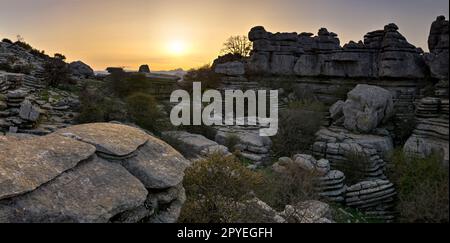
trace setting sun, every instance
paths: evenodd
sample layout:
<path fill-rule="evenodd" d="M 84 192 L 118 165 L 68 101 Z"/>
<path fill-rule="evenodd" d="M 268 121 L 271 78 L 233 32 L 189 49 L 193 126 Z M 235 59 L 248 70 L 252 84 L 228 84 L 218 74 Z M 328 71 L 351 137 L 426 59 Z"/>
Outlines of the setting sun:
<path fill-rule="evenodd" d="M 168 48 L 169 52 L 173 55 L 177 55 L 177 56 L 185 54 L 187 50 L 186 45 L 184 42 L 180 41 L 173 41 L 169 43 Z"/>

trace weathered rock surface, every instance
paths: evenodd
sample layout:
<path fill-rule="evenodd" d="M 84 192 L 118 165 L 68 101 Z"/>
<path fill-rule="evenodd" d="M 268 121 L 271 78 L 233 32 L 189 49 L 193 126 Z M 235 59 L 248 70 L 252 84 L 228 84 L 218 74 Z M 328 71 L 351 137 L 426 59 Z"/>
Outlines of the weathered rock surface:
<path fill-rule="evenodd" d="M 384 174 L 386 163 L 386 157 L 394 149 L 394 145 L 392 139 L 389 135 L 363 134 L 354 134 L 342 128 L 334 127 L 321 129 L 316 135 L 317 137 L 313 147 L 314 156 L 329 160 L 332 168 L 361 168 L 361 178 L 385 178 Z"/>
<path fill-rule="evenodd" d="M 333 223 L 331 214 L 331 208 L 328 204 L 318 201 L 306 201 L 298 204 L 294 206 L 288 205 L 285 209 L 281 214 L 282 217 L 286 218 L 287 222 L 292 223 L 307 223 L 311 224 L 322 223 Z"/>
<path fill-rule="evenodd" d="M 86 79 L 87 78 L 91 78 L 95 77 L 95 75 L 94 71 L 90 66 L 86 64 L 81 61 L 76 61 L 69 64 L 69 68 L 72 74 L 78 78 Z"/>
<path fill-rule="evenodd" d="M 146 188 L 157 189 L 164 189 L 173 187 L 180 184 L 182 182 L 184 175 L 184 171 L 190 164 L 180 153 L 165 143 L 158 139 L 148 136 L 148 142 L 138 149 L 133 157 L 125 159 L 121 164 L 126 168 L 146 186 Z"/>
<path fill-rule="evenodd" d="M 362 77 L 371 78 L 384 77 L 395 78 L 399 77 L 410 78 L 423 78 L 425 74 L 423 58 L 417 48 L 409 43 L 398 31 L 398 27 L 394 24 L 388 24 L 384 29 L 368 33 L 364 38 L 364 42 L 351 42 L 341 47 L 337 34 L 330 32 L 325 28 L 321 28 L 316 36 L 310 33 L 270 33 L 260 26 L 252 28 L 249 34 L 249 38 L 253 43 L 253 51 L 247 67 L 253 72 L 280 75 L 349 77 Z"/>
<path fill-rule="evenodd" d="M 92 223 L 106 223 L 111 218 L 120 212 L 132 209 L 144 203 L 148 192 L 142 184 L 125 169 L 117 164 L 111 163 L 95 156 L 92 160 L 82 164 L 71 171 L 63 174 L 54 180 L 28 194 L 11 199 L 4 202 L 0 202 L 0 221 L 33 223 L 44 222 L 54 223 L 61 222 Z"/>
<path fill-rule="evenodd" d="M 433 155 L 437 155 L 442 156 L 444 164 L 449 165 L 449 131 L 448 108 L 448 99 L 444 99 L 428 97 L 422 99 L 417 106 L 416 119 L 416 126 L 411 137 L 407 141 L 404 146 L 404 152 L 415 157 L 424 158 Z"/>
<path fill-rule="evenodd" d="M 394 110 L 393 98 L 390 92 L 377 86 L 363 85 L 357 85 L 355 89 L 348 93 L 347 100 L 343 106 L 344 120 L 344 127 L 353 132 L 370 133 L 381 124 L 389 120 L 393 116 Z"/>
<path fill-rule="evenodd" d="M 74 138 L 81 141 L 94 145 L 100 155 L 121 158 L 131 156 L 133 152 L 148 141 L 148 135 L 143 131 L 123 125 L 110 123 L 93 123 L 95 124 L 79 125 L 57 131 L 57 133 L 63 136 Z"/>
<path fill-rule="evenodd" d="M 244 75 L 245 73 L 245 67 L 243 63 L 238 61 L 233 61 L 235 62 L 230 62 L 221 64 L 217 64 L 215 67 L 215 72 L 221 74 L 227 75 L 230 76 L 237 76 Z"/>
<path fill-rule="evenodd" d="M 357 208 L 364 212 L 369 218 L 376 220 L 381 220 L 385 221 L 390 222 L 394 221 L 395 217 L 394 206 L 395 208 L 395 197 L 397 193 L 395 188 L 393 184 L 386 180 L 372 180 L 370 181 L 364 181 L 352 186 L 347 188 L 346 199 L 346 205 L 348 206 Z"/>
<path fill-rule="evenodd" d="M 44 137 L 38 137 L 24 140 L 20 140 L 13 137 L 0 137 L 0 163 L 0 199 L 7 198 L 26 193 L 35 189 L 53 179 L 65 171 L 73 168 L 80 162 L 87 159 L 94 154 L 95 148 L 91 145 L 56 135 L 52 135 Z"/>
<path fill-rule="evenodd" d="M 261 165 L 269 159 L 270 155 L 270 151 L 272 144 L 270 137 L 264 137 L 260 136 L 258 129 L 249 128 L 243 127 L 218 127 L 215 141 L 219 144 L 223 145 L 227 145 L 229 139 L 236 139 L 237 145 L 236 143 L 235 149 L 239 151 L 240 156 L 253 162 L 257 165 Z"/>
<path fill-rule="evenodd" d="M 44 137 L 29 136 L 0 136 L 0 143 L 0 197 L 0 222 L 75 222 L 90 223 L 113 222 L 154 222 L 171 223 L 176 222 L 185 199 L 184 189 L 181 183 L 184 176 L 184 170 L 190 163 L 169 145 L 144 133 L 140 129 L 117 124 L 97 123 L 74 126 Z"/>
<path fill-rule="evenodd" d="M 182 131 L 172 131 L 168 132 L 164 132 L 162 135 L 163 139 L 169 143 L 173 143 L 183 154 L 186 157 L 196 159 L 208 156 L 215 153 L 219 153 L 225 156 L 231 155 L 227 147 L 218 144 L 217 142 L 210 140 L 203 136 L 198 134 L 194 134 Z"/>

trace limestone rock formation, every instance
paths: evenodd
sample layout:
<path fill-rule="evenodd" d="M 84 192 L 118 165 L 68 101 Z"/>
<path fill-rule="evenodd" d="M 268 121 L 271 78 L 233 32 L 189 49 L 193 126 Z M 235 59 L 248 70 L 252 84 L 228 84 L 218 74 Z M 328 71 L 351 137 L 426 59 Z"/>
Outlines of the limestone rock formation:
<path fill-rule="evenodd" d="M 149 65 L 145 64 L 143 66 L 142 64 L 139 68 L 139 71 L 137 72 L 144 73 L 151 73 Z"/>
<path fill-rule="evenodd" d="M 328 204 L 318 201 L 305 201 L 298 204 L 294 206 L 288 205 L 285 209 L 281 214 L 282 217 L 286 218 L 286 221 L 290 223 L 307 223 L 311 224 L 322 223 L 333 223 L 332 217 L 331 208 Z"/>
<path fill-rule="evenodd" d="M 76 61 L 69 64 L 69 68 L 73 76 L 83 79 L 96 77 L 93 69 L 89 66 L 81 61 Z"/>
<path fill-rule="evenodd" d="M 348 93 L 348 98 L 343 107 L 344 119 L 344 127 L 353 132 L 370 133 L 382 123 L 388 121 L 393 116 L 394 110 L 393 98 L 390 92 L 377 86 L 363 85 L 357 85 L 355 89 Z"/>
<path fill-rule="evenodd" d="M 208 139 L 202 135 L 194 134 L 182 131 L 172 131 L 168 132 L 164 132 L 162 135 L 163 139 L 169 143 L 177 147 L 182 154 L 187 158 L 198 159 L 215 153 L 219 153 L 225 156 L 231 155 L 227 147 L 220 145 L 216 142 Z"/>
<path fill-rule="evenodd" d="M 411 137 L 409 138 L 404 146 L 404 150 L 407 154 L 423 158 L 433 155 L 433 154 L 442 156 L 444 164 L 449 165 L 449 131 L 448 108 L 449 104 L 448 99 L 444 99 L 428 97 L 422 99 L 417 106 L 416 121 L 416 126 Z"/>
<path fill-rule="evenodd" d="M 389 135 L 363 134 L 354 134 L 342 128 L 336 127 L 322 128 L 316 135 L 317 136 L 316 141 L 313 146 L 314 155 L 317 157 L 324 158 L 330 161 L 332 168 L 360 168 L 361 178 L 385 178 L 384 174 L 386 163 L 386 156 L 394 149 L 394 145 L 392 139 Z"/>
<path fill-rule="evenodd" d="M 346 189 L 345 182 L 345 175 L 341 171 L 335 170 L 331 170 L 330 162 L 326 159 L 316 160 L 313 156 L 304 154 L 299 154 L 289 158 L 280 158 L 272 167 L 273 171 L 284 176 L 290 176 L 289 173 L 293 170 L 298 170 L 306 172 L 314 176 L 314 181 L 315 187 L 319 196 L 331 202 L 344 202 Z"/>
<path fill-rule="evenodd" d="M 347 188 L 346 199 L 346 205 L 348 206 L 357 208 L 364 212 L 370 219 L 391 222 L 395 220 L 395 214 L 394 210 L 395 204 L 395 197 L 397 193 L 392 183 L 386 180 L 372 180 L 370 181 L 364 181 L 354 185 Z"/>
<path fill-rule="evenodd" d="M 121 222 L 161 222 L 165 223 L 176 222 L 185 198 L 182 182 L 185 168 L 189 165 L 188 161 L 170 146 L 138 129 L 118 124 L 103 123 L 74 126 L 50 135 L 40 137 L 26 136 L 22 138 L 11 136 L 0 136 L 0 173 L 5 176 L 0 177 L 0 222 L 80 222 L 84 223 Z"/>
<path fill-rule="evenodd" d="M 358 77 L 375 78 L 382 77 L 395 78 L 399 77 L 410 78 L 423 78 L 425 74 L 424 61 L 419 50 L 408 42 L 398 31 L 398 27 L 394 24 L 388 24 L 384 29 L 368 33 L 364 38 L 364 42 L 351 42 L 341 47 L 337 34 L 330 32 L 325 28 L 321 28 L 316 36 L 310 33 L 270 33 L 260 26 L 252 28 L 249 34 L 249 38 L 254 44 L 252 55 L 248 63 L 248 69 L 255 73 L 263 74 L 284 75 L 314 76 L 349 77 Z"/>
<path fill-rule="evenodd" d="M 248 160 L 254 162 L 256 166 L 260 166 L 264 164 L 270 157 L 270 153 L 272 142 L 269 137 L 264 137 L 260 136 L 258 129 L 247 128 L 243 127 L 218 127 L 217 132 L 215 140 L 217 143 L 226 146 L 229 138 L 234 137 L 238 140 L 235 148 L 240 152 L 239 155 Z"/>
<path fill-rule="evenodd" d="M 217 64 L 215 67 L 215 72 L 219 74 L 222 74 L 230 76 L 240 76 L 245 74 L 245 67 L 243 63 L 238 61 L 233 61 L 235 62 L 230 62 L 221 64 Z"/>
<path fill-rule="evenodd" d="M 443 80 L 447 80 L 448 84 L 449 75 L 448 71 L 449 61 L 449 21 L 443 16 L 439 16 L 433 24 L 432 24 L 428 41 L 430 52 L 429 54 L 426 54 L 425 59 L 430 68 L 432 76 L 438 79 Z"/>

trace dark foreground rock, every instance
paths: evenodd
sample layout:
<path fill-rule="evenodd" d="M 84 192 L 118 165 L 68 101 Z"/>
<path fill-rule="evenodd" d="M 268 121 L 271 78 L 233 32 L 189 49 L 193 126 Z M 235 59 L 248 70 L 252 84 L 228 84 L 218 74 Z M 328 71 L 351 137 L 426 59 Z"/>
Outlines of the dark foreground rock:
<path fill-rule="evenodd" d="M 171 147 L 163 142 L 146 134 L 139 129 L 117 124 L 99 123 L 74 126 L 43 137 L 27 136 L 23 137 L 7 136 L 0 137 L 0 160 L 0 222 L 22 222 L 26 223 L 53 222 L 69 222 L 92 223 L 115 222 L 154 222 L 169 223 L 176 222 L 185 199 L 184 189 L 182 183 L 185 168 L 190 164 L 184 157 Z"/>

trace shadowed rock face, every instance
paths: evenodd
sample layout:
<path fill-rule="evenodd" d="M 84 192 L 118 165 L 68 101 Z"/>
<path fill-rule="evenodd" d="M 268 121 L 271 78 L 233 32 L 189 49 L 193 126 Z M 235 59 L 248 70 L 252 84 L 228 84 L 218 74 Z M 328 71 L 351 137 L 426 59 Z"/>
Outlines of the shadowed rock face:
<path fill-rule="evenodd" d="M 165 143 L 148 135 L 139 129 L 117 124 L 97 123 L 74 126 L 43 137 L 24 136 L 18 137 L 4 136 L 0 137 L 0 212 L 0 222 L 80 222 L 84 223 L 113 222 L 154 222 L 171 223 L 176 222 L 185 199 L 182 183 L 185 168 L 190 164 L 181 154 Z"/>
<path fill-rule="evenodd" d="M 406 40 L 398 31 L 398 27 L 394 24 L 388 24 L 384 29 L 371 32 L 364 37 L 364 42 L 360 41 L 357 43 L 352 41 L 342 47 L 336 34 L 324 28 L 319 30 L 317 36 L 310 33 L 270 33 L 260 26 L 252 28 L 249 34 L 249 38 L 253 43 L 253 52 L 248 64 L 248 70 L 254 73 L 280 75 L 315 76 L 348 77 L 357 77 L 376 78 L 380 77 L 399 78 L 421 78 L 425 77 L 424 61 L 420 51 Z"/>

